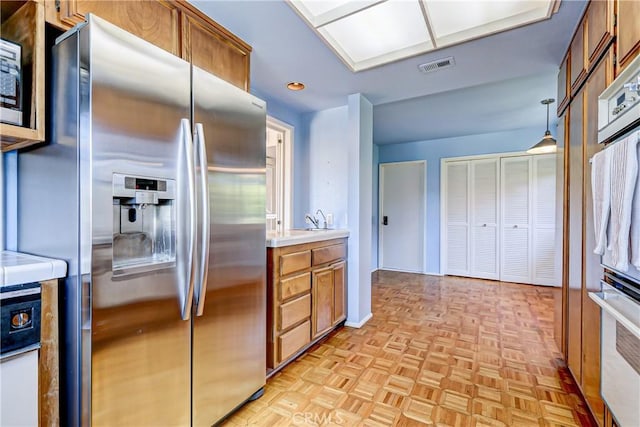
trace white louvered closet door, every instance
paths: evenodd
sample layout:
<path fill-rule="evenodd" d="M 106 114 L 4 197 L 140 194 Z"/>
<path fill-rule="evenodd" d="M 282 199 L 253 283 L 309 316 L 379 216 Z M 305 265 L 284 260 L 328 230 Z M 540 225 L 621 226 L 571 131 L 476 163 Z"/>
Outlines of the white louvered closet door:
<path fill-rule="evenodd" d="M 469 253 L 469 161 L 447 162 L 446 165 L 446 240 L 446 270 L 444 274 L 468 276 L 470 272 Z"/>
<path fill-rule="evenodd" d="M 531 283 L 531 241 L 530 237 L 531 207 L 530 187 L 531 181 L 531 155 L 521 157 L 501 158 L 501 218 L 502 228 L 500 249 L 501 253 L 500 274 L 500 280 L 514 282 Z"/>
<path fill-rule="evenodd" d="M 493 279 L 498 279 L 498 168 L 499 164 L 498 158 L 483 160 L 475 160 L 471 162 L 471 227 L 470 252 L 471 276 L 480 278 Z"/>
<path fill-rule="evenodd" d="M 533 263 L 532 280 L 533 284 L 559 286 L 559 280 L 556 266 L 555 217 L 556 157 L 554 153 L 549 155 L 532 156 L 533 177 L 532 184 L 532 231 Z"/>

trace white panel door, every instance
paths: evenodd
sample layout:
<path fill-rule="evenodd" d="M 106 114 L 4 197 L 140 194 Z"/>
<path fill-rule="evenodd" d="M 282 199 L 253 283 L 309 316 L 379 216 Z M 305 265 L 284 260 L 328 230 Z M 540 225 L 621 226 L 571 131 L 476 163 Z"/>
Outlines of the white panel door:
<path fill-rule="evenodd" d="M 500 250 L 501 254 L 500 273 L 500 280 L 513 282 L 530 283 L 532 274 L 531 263 L 531 241 L 530 237 L 531 207 L 530 187 L 531 183 L 531 156 L 501 158 L 501 218 L 502 228 Z"/>
<path fill-rule="evenodd" d="M 426 216 L 426 163 L 422 161 L 380 164 L 380 194 L 379 263 L 381 269 L 425 273 L 425 256 L 424 243 Z"/>
<path fill-rule="evenodd" d="M 470 161 L 457 161 L 445 163 L 446 184 L 445 213 L 446 253 L 445 274 L 468 276 L 471 271 L 469 259 L 470 220 L 469 213 L 469 191 Z"/>
<path fill-rule="evenodd" d="M 532 280 L 533 284 L 559 286 L 559 281 L 556 265 L 555 218 L 556 154 L 532 156 L 533 177 L 532 184 L 532 241 L 533 251 Z"/>
<path fill-rule="evenodd" d="M 471 222 L 470 255 L 471 276 L 480 278 L 493 279 L 498 279 L 498 158 L 482 160 L 475 160 L 471 162 Z"/>

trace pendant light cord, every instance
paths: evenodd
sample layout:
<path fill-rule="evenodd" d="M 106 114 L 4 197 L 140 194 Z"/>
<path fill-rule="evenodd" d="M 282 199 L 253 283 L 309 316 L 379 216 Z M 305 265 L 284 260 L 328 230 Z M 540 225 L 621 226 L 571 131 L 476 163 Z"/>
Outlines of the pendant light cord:
<path fill-rule="evenodd" d="M 546 104 L 547 108 L 547 118 L 546 127 L 546 131 L 549 132 L 549 104 L 551 103 L 548 103 Z"/>

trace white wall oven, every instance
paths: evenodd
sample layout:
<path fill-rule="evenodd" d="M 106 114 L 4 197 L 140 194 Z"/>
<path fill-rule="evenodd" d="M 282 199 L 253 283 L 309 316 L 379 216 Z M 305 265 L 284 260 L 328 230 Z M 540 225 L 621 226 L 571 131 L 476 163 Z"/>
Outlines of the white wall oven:
<path fill-rule="evenodd" d="M 601 292 L 590 293 L 590 297 L 601 307 L 601 394 L 619 427 L 640 426 L 640 172 L 640 57 L 637 57 L 599 97 L 598 116 L 598 142 L 605 144 L 605 148 L 591 159 L 591 180 L 594 203 L 594 230 L 596 241 L 594 252 L 600 255 L 605 272 Z"/>

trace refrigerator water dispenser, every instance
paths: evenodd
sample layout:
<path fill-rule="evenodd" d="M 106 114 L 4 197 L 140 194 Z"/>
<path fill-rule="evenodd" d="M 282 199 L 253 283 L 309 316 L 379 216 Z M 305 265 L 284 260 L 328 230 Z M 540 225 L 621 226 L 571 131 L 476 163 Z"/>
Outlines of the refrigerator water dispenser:
<path fill-rule="evenodd" d="M 113 174 L 113 250 L 112 271 L 115 276 L 140 273 L 175 266 L 176 254 L 176 230 L 175 181 L 170 179 Z"/>

